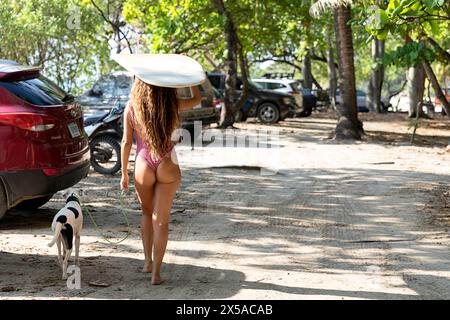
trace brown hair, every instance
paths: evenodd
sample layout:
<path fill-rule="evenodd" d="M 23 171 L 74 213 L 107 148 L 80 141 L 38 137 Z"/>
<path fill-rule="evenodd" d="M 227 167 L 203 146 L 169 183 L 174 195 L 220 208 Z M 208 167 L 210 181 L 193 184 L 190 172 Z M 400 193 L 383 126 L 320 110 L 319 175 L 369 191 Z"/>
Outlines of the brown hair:
<path fill-rule="evenodd" d="M 178 102 L 176 93 L 176 89 L 150 85 L 136 78 L 131 93 L 131 104 L 134 110 L 135 128 L 143 140 L 155 155 L 162 157 L 167 152 L 171 142 L 172 134 L 179 125 L 178 106 Z"/>

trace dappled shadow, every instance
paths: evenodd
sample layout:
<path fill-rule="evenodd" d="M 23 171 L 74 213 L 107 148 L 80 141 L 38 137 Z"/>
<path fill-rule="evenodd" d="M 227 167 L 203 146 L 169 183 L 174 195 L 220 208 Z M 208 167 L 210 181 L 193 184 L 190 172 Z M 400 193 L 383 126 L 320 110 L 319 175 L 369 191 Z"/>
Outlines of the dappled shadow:
<path fill-rule="evenodd" d="M 192 177 L 191 186 L 182 186 L 177 204 L 192 211 L 194 215 L 207 215 L 227 232 L 218 232 L 208 237 L 201 231 L 209 227 L 204 219 L 195 220 L 197 233 L 189 236 L 188 241 L 202 241 L 206 240 L 229 241 L 230 245 L 241 249 L 229 254 L 236 260 L 247 258 L 246 266 L 251 268 L 316 274 L 326 274 L 332 277 L 347 273 L 358 272 L 370 277 L 370 268 L 374 266 L 381 268 L 381 278 L 414 271 L 433 274 L 447 270 L 450 263 L 450 253 L 447 246 L 421 241 L 428 233 L 448 237 L 443 229 L 437 229 L 429 223 L 432 214 L 421 210 L 432 189 L 440 185 L 449 183 L 449 176 L 403 170 L 371 169 L 364 170 L 352 169 L 313 169 L 281 170 L 277 175 L 261 176 L 256 170 L 217 168 L 202 168 L 203 176 Z M 412 298 L 450 297 L 450 286 L 437 286 L 435 291 L 418 291 L 409 281 L 402 286 L 417 292 Z M 188 257 L 217 257 L 217 252 L 205 250 L 198 252 L 194 250 L 182 250 L 177 254 Z M 402 298 L 405 294 L 373 293 L 362 293 L 353 297 L 380 298 Z M 283 262 L 278 264 L 268 264 L 264 258 L 280 256 Z M 195 189 L 195 196 L 189 193 Z"/>
<path fill-rule="evenodd" d="M 238 271 L 179 264 L 163 264 L 162 272 L 165 277 L 165 283 L 160 286 L 151 286 L 150 281 L 150 276 L 140 272 L 143 261 L 139 259 L 111 256 L 92 256 L 80 258 L 81 289 L 68 289 L 66 280 L 61 280 L 61 270 L 54 257 L 42 255 L 24 254 L 18 254 L 0 251 L 0 290 L 9 292 L 0 292 L 0 297 L 12 297 L 31 296 L 44 298 L 48 297 L 61 297 L 118 298 L 153 299 L 162 296 L 166 298 L 199 298 L 204 299 L 212 297 L 219 298 L 229 298 L 238 292 L 245 278 L 243 273 Z M 206 290 L 197 290 L 198 283 L 210 283 L 211 287 Z"/>
<path fill-rule="evenodd" d="M 258 165 L 214 164 L 200 168 L 183 167 L 183 180 L 174 203 L 171 218 L 169 251 L 171 259 L 164 267 L 163 273 L 168 279 L 163 287 L 151 287 L 147 275 L 141 274 L 142 260 L 126 256 L 141 251 L 136 245 L 140 216 L 139 205 L 133 195 L 125 206 L 131 211 L 130 218 L 133 229 L 132 242 L 121 243 L 117 254 L 110 251 L 101 256 L 88 257 L 83 254 L 98 254 L 97 248 L 107 248 L 106 244 L 93 246 L 89 252 L 82 251 L 82 289 L 78 291 L 67 291 L 54 258 L 44 255 L 7 252 L 0 252 L 0 287 L 20 288 L 16 291 L 0 293 L 9 296 L 120 298 L 228 298 L 239 294 L 242 290 L 269 291 L 285 295 L 325 297 L 329 298 L 408 299 L 450 298 L 450 280 L 437 274 L 449 271 L 450 253 L 447 246 L 439 243 L 449 238 L 443 227 L 431 224 L 434 213 L 422 210 L 434 188 L 449 184 L 450 176 L 402 169 L 397 166 L 390 169 L 365 163 L 365 168 L 317 169 L 312 162 L 303 161 L 304 168 L 281 170 L 264 175 Z M 89 190 L 89 205 L 103 228 L 117 231 L 124 226 L 118 201 L 119 176 L 109 177 L 92 174 L 76 186 Z M 54 214 L 65 202 L 58 194 L 47 206 L 34 212 L 12 211 L 0 224 L 2 236 L 11 233 L 38 235 L 50 235 L 50 223 Z M 304 128 L 310 134 L 304 137 L 298 134 L 285 137 L 292 140 L 317 141 L 322 139 L 318 129 L 311 130 L 318 123 L 310 123 Z M 83 236 L 98 237 L 98 232 L 86 218 Z M 93 281 L 105 282 L 109 288 L 95 288 L 89 285 Z M 299 122 L 294 124 L 298 130 L 303 124 Z"/>
<path fill-rule="evenodd" d="M 340 141 L 329 140 L 333 135 L 337 120 L 326 118 L 302 118 L 298 119 L 288 119 L 277 124 L 263 125 L 268 128 L 274 128 L 286 130 L 294 129 L 297 135 L 289 137 L 292 141 L 305 142 L 330 143 L 343 143 Z M 450 122 L 443 120 L 446 122 L 429 120 L 421 124 L 415 136 L 414 144 L 423 147 L 441 147 L 449 144 L 450 134 L 445 134 L 445 130 L 450 127 Z M 412 127 L 409 133 L 393 132 L 369 129 L 365 127 L 366 136 L 363 136 L 363 143 L 374 144 L 382 144 L 399 145 L 410 144 L 412 132 Z M 442 134 L 423 134 L 421 128 L 429 128 L 441 130 Z M 376 121 L 391 121 L 398 122 L 405 119 L 396 118 L 393 120 L 389 118 L 385 119 L 382 117 Z M 402 123 L 398 125 L 407 128 L 407 123 Z M 252 124 L 256 124 L 256 122 L 248 122 Z"/>
<path fill-rule="evenodd" d="M 310 288 L 246 280 L 244 275 L 241 271 L 181 264 L 163 264 L 163 271 L 166 276 L 164 284 L 160 286 L 151 286 L 149 276 L 138 271 L 143 261 L 125 257 L 101 256 L 82 257 L 80 262 L 81 282 L 81 289 L 68 289 L 66 280 L 60 280 L 60 269 L 56 262 L 54 257 L 28 254 L 17 254 L 6 252 L 0 252 L 0 287 L 4 292 L 0 292 L 0 297 L 7 298 L 30 296 L 37 298 L 84 298 L 106 299 L 111 298 L 152 299 L 164 298 L 187 299 L 222 299 L 232 297 L 241 290 L 255 290 L 272 291 L 299 296 L 337 297 L 376 299 L 412 299 L 415 295 L 399 294 L 391 294 L 380 291 L 359 291 Z M 135 273 L 125 272 L 135 268 Z M 23 279 L 18 284 L 17 278 Z"/>
<path fill-rule="evenodd" d="M 383 131 L 373 131 L 366 130 L 366 140 L 370 142 L 407 143 L 409 144 L 411 139 L 412 133 L 391 133 Z M 450 138 L 450 135 L 424 135 L 416 133 L 414 140 L 414 144 L 423 147 L 434 147 L 438 146 L 443 147 L 447 146 Z"/>
<path fill-rule="evenodd" d="M 19 209 L 10 209 L 0 223 L 0 231 L 13 230 L 22 230 L 28 233 L 30 230 L 37 229 L 46 228 L 50 226 L 54 216 L 58 210 L 52 208 L 44 207 L 40 209 L 31 210 Z"/>
<path fill-rule="evenodd" d="M 450 255 L 447 247 L 432 243 L 421 243 L 424 232 L 436 232 L 427 222 L 431 217 L 419 210 L 433 186 L 448 182 L 448 176 L 402 170 L 312 169 L 283 170 L 274 175 L 262 176 L 254 167 L 245 168 L 203 168 L 201 176 L 197 170 L 185 170 L 190 184 L 183 183 L 175 201 L 171 226 L 171 242 L 190 243 L 203 242 L 224 244 L 229 268 L 206 267 L 172 262 L 165 265 L 163 273 L 168 278 L 165 287 L 154 288 L 149 283 L 148 276 L 141 274 L 142 260 L 108 255 L 88 257 L 82 255 L 82 290 L 69 292 L 60 278 L 60 271 L 53 256 L 0 252 L 0 287 L 18 287 L 18 291 L 0 294 L 10 297 L 27 295 L 39 297 L 61 296 L 99 298 L 227 298 L 247 289 L 264 290 L 286 294 L 332 297 L 379 299 L 450 298 L 449 281 L 438 280 L 433 273 L 448 271 Z M 369 270 L 373 265 L 380 268 L 380 279 L 396 274 L 403 275 L 405 282 L 400 288 L 408 289 L 410 293 L 387 292 L 383 287 L 377 289 L 360 287 L 357 291 L 350 283 L 338 287 L 322 288 L 304 286 L 294 275 L 322 276 L 330 280 L 355 273 L 371 277 Z M 41 226 L 49 225 L 54 209 L 41 209 L 37 215 L 30 213 L 13 213 L 0 225 L 2 231 L 42 234 Z M 273 279 L 259 281 L 247 279 L 239 266 L 270 274 L 274 271 L 292 273 L 294 277 L 289 284 L 282 284 Z M 174 252 L 178 258 L 211 259 L 223 259 L 223 252 L 205 249 L 198 250 L 182 247 Z M 113 215 L 114 203 L 98 206 L 98 215 Z M 110 288 L 94 288 L 88 283 L 99 280 L 108 284 Z M 107 184 L 103 184 L 95 201 L 107 200 L 104 194 Z M 136 252 L 136 248 L 125 243 L 119 245 L 123 252 Z M 109 227 L 115 228 L 121 215 L 106 221 Z M 87 220 L 85 234 L 96 234 Z M 424 280 L 411 275 L 411 270 L 423 274 Z M 130 218 L 135 226 L 139 220 L 139 214 Z M 54 205 L 60 205 L 63 199 L 55 198 Z M 421 289 L 422 282 L 434 290 Z M 273 263 L 273 257 L 279 257 L 278 263 Z M 434 286 L 434 279 L 442 284 Z"/>

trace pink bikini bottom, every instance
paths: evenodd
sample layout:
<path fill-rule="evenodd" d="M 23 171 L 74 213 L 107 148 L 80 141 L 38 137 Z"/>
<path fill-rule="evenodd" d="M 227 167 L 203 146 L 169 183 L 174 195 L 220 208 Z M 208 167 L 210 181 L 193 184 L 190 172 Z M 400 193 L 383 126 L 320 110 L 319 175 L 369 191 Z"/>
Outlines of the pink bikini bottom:
<path fill-rule="evenodd" d="M 139 156 L 155 171 L 156 171 L 161 162 L 166 158 L 172 156 L 172 152 L 174 152 L 174 148 L 172 145 L 172 148 L 162 157 L 156 157 L 148 152 L 146 149 L 141 149 L 136 155 L 136 160 L 138 155 Z M 176 158 L 176 153 L 174 153 L 174 154 Z"/>

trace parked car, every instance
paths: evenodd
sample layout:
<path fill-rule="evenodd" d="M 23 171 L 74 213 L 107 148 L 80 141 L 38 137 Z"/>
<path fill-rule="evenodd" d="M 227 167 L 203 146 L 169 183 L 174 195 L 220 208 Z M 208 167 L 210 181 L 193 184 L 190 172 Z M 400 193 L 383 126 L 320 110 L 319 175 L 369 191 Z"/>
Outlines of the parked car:
<path fill-rule="evenodd" d="M 7 210 L 18 205 L 32 209 L 37 208 L 47 203 L 57 191 L 73 186 L 88 174 L 90 163 L 90 155 L 87 135 L 83 129 L 83 116 L 81 106 L 75 102 L 74 98 L 48 79 L 41 75 L 40 68 L 20 65 L 14 62 L 2 60 L 0 64 L 0 219 Z"/>
<path fill-rule="evenodd" d="M 221 109 L 224 105 L 224 94 L 219 91 L 219 90 L 214 87 L 212 87 L 214 92 L 214 99 L 215 97 L 213 104 L 219 114 L 220 114 Z"/>
<path fill-rule="evenodd" d="M 297 106 L 302 110 L 301 116 L 309 116 L 316 107 L 318 99 L 317 98 L 310 89 L 303 88 L 300 82 L 296 80 L 288 79 L 263 78 L 261 79 L 251 79 L 259 87 L 263 89 L 272 90 L 289 94 L 293 95 L 295 98 Z"/>
<path fill-rule="evenodd" d="M 317 96 L 313 94 L 312 89 L 302 88 L 300 90 L 302 95 L 303 105 L 302 103 L 303 110 L 300 116 L 307 116 L 311 115 L 312 111 L 312 110 L 316 109 L 318 100 Z"/>
<path fill-rule="evenodd" d="M 288 94 L 292 94 L 295 98 L 296 102 L 299 107 L 303 106 L 303 99 L 301 90 L 301 86 L 298 82 L 294 80 L 284 79 L 251 79 L 255 84 L 262 89 L 273 90 L 273 91 L 282 92 Z"/>
<path fill-rule="evenodd" d="M 445 110 L 442 105 L 442 103 L 439 98 L 435 97 L 434 102 L 434 111 L 436 112 L 440 112 L 444 115 L 446 114 Z M 448 102 L 450 102 L 450 87 L 446 87 L 448 88 L 443 88 L 444 94 Z"/>
<path fill-rule="evenodd" d="M 368 112 L 370 111 L 366 105 L 366 94 L 364 91 L 360 90 L 356 90 L 357 98 L 357 104 L 358 112 Z M 340 93 L 339 88 L 336 92 L 336 104 L 339 105 L 340 103 Z"/>
<path fill-rule="evenodd" d="M 264 123 L 274 123 L 296 115 L 299 111 L 295 99 L 292 95 L 259 88 L 256 84 L 249 80 L 249 95 L 248 99 L 236 116 L 236 121 L 244 121 L 249 117 L 258 117 L 259 120 Z M 221 73 L 209 73 L 208 76 L 212 85 L 223 94 L 225 87 L 225 75 Z M 239 97 L 242 89 L 242 83 L 239 78 L 236 85 L 236 93 Z"/>
<path fill-rule="evenodd" d="M 404 91 L 390 98 L 389 103 L 389 108 L 394 112 L 405 112 L 405 113 L 410 111 L 410 99 L 408 93 Z M 423 100 L 423 107 L 422 105 L 423 111 L 427 114 L 429 114 L 432 109 L 435 113 L 437 111 L 431 101 L 427 100 Z"/>
<path fill-rule="evenodd" d="M 83 107 L 85 114 L 90 115 L 101 111 L 108 112 L 116 105 L 121 104 L 125 105 L 129 99 L 134 77 L 130 73 L 120 71 L 111 73 L 103 76 L 94 84 L 92 88 L 77 98 L 79 102 Z M 202 125 L 206 125 L 218 122 L 219 114 L 214 105 L 215 97 L 213 89 L 208 79 L 198 87 L 202 95 L 202 104 L 188 110 L 184 110 L 180 112 L 182 126 L 193 133 L 194 121 L 201 121 Z M 179 93 L 183 93 L 182 89 Z"/>

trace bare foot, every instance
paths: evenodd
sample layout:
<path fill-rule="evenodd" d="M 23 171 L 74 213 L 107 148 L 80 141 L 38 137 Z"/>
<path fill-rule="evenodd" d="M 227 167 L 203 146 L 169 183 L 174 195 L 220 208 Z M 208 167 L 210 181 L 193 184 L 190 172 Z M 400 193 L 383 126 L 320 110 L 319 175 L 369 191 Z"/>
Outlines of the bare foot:
<path fill-rule="evenodd" d="M 151 273 L 152 271 L 152 262 L 147 262 L 147 260 L 144 264 L 144 266 L 142 270 L 143 273 Z"/>
<path fill-rule="evenodd" d="M 159 275 L 153 275 L 152 278 L 151 282 L 153 286 L 154 285 L 159 285 L 163 283 L 164 282 Z"/>

